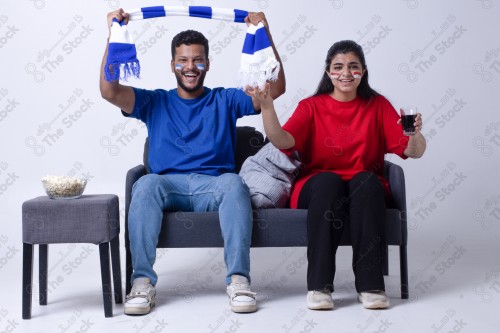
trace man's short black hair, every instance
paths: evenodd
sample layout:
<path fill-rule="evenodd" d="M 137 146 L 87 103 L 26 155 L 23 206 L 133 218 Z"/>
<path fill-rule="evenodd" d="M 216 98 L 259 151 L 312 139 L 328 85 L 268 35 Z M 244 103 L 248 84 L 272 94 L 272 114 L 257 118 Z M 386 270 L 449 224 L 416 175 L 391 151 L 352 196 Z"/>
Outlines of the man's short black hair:
<path fill-rule="evenodd" d="M 172 39 L 171 48 L 172 59 L 176 58 L 175 57 L 175 49 L 183 44 L 188 45 L 196 44 L 204 46 L 206 58 L 208 59 L 209 49 L 208 41 L 206 37 L 201 33 L 197 31 L 191 30 L 187 30 L 179 33 Z"/>

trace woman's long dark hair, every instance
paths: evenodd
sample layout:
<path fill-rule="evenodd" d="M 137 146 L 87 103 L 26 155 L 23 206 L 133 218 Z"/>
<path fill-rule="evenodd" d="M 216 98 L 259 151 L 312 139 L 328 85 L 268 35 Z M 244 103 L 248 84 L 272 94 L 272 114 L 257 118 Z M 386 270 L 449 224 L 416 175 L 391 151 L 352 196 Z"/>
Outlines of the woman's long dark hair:
<path fill-rule="evenodd" d="M 321 80 L 314 95 L 315 96 L 322 94 L 328 94 L 334 92 L 334 87 L 331 79 L 327 73 L 329 70 L 332 59 L 338 54 L 340 53 L 344 54 L 352 52 L 358 57 L 365 72 L 357 89 L 357 95 L 363 99 L 368 100 L 373 97 L 379 95 L 376 91 L 369 86 L 368 79 L 368 72 L 362 47 L 355 42 L 350 40 L 343 40 L 333 44 L 328 51 L 325 62 L 325 66 Z"/>

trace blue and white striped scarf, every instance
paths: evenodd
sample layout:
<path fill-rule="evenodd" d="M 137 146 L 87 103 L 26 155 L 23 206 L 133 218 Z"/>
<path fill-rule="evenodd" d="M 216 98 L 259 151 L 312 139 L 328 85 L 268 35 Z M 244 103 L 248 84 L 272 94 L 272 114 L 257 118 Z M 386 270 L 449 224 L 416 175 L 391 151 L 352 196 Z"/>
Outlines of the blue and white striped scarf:
<path fill-rule="evenodd" d="M 264 25 L 260 23 L 256 25 L 249 25 L 243 45 L 240 65 L 238 86 L 243 88 L 247 85 L 254 87 L 262 87 L 266 81 L 273 81 L 277 79 L 280 65 L 275 56 Z M 114 19 L 111 28 L 105 72 L 105 78 L 109 81 L 115 81 L 121 79 L 127 80 L 131 76 L 138 78 L 140 74 L 140 66 L 134 42 L 125 24 Z M 248 15 L 247 11 L 235 9 L 216 8 L 205 6 L 153 6 L 126 11 L 129 15 L 129 21 L 134 21 L 158 17 L 175 16 L 187 16 L 221 20 L 239 23 L 244 23 L 244 18 Z"/>

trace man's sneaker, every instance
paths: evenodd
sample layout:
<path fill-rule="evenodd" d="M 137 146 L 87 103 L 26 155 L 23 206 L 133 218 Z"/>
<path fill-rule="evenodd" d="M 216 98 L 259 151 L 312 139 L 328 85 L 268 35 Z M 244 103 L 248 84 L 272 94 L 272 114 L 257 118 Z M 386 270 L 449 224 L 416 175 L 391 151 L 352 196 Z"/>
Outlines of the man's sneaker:
<path fill-rule="evenodd" d="M 367 309 L 382 309 L 389 308 L 390 304 L 389 300 L 384 291 L 370 291 L 358 293 L 358 301 L 362 303 L 363 306 Z"/>
<path fill-rule="evenodd" d="M 155 294 L 156 296 L 155 288 L 150 282 L 150 278 L 135 278 L 130 294 L 127 295 L 124 307 L 124 313 L 128 315 L 141 315 L 148 314 L 155 305 Z"/>
<path fill-rule="evenodd" d="M 257 306 L 255 298 L 256 293 L 255 293 L 250 290 L 250 286 L 246 277 L 237 275 L 232 275 L 231 279 L 231 283 L 227 287 L 227 293 L 229 297 L 229 303 L 233 312 L 238 313 L 243 313 L 254 312 L 257 310 Z"/>
<path fill-rule="evenodd" d="M 308 291 L 307 296 L 307 305 L 308 309 L 315 310 L 332 310 L 334 307 L 334 303 L 331 294 L 330 290 L 315 290 L 313 291 Z"/>

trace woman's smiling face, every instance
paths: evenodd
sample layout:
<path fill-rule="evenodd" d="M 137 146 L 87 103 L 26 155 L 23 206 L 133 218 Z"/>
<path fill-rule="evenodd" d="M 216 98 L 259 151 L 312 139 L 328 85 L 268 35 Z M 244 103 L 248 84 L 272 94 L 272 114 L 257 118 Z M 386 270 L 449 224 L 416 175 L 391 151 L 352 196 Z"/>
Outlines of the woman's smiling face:
<path fill-rule="evenodd" d="M 348 101 L 354 99 L 357 94 L 357 88 L 365 71 L 362 67 L 361 62 L 356 54 L 352 52 L 347 53 L 339 53 L 331 61 L 329 69 L 327 73 L 331 79 L 334 89 L 334 90 L 331 96 L 340 101 Z"/>

